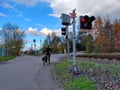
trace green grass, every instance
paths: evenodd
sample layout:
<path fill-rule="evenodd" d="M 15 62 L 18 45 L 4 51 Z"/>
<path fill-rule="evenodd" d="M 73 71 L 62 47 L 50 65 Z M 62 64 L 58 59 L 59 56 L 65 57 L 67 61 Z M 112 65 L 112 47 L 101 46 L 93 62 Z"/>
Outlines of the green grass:
<path fill-rule="evenodd" d="M 94 84 L 95 82 L 90 80 L 86 77 L 81 77 L 75 80 L 73 78 L 69 73 L 70 72 L 70 68 L 72 64 L 72 62 L 69 62 L 65 60 L 63 62 L 57 63 L 54 67 L 54 72 L 59 78 L 60 79 L 62 80 L 65 88 L 65 90 L 95 90 Z M 78 61 L 77 59 L 77 66 L 82 69 L 82 68 L 91 69 L 106 70 L 109 72 L 109 75 L 113 76 L 117 73 L 119 73 L 120 66 L 118 66 L 110 64 L 101 64 L 93 62 L 82 61 Z M 119 77 L 120 79 L 120 76 Z"/>
<path fill-rule="evenodd" d="M 11 60 L 15 58 L 15 56 L 9 56 L 5 57 L 0 57 L 0 62 L 3 61 L 7 61 Z"/>
<path fill-rule="evenodd" d="M 66 86 L 67 90 L 95 90 L 94 86 L 94 82 L 85 78 L 79 78 L 70 82 L 67 82 L 65 86 Z"/>
<path fill-rule="evenodd" d="M 70 62 L 64 61 L 66 62 L 57 63 L 54 68 L 54 72 L 59 78 L 60 79 L 62 80 L 65 88 L 65 90 L 95 90 L 94 86 L 94 82 L 88 79 L 84 78 L 82 78 L 82 77 L 77 79 L 73 79 L 73 77 L 69 74 L 71 65 L 73 64 Z"/>

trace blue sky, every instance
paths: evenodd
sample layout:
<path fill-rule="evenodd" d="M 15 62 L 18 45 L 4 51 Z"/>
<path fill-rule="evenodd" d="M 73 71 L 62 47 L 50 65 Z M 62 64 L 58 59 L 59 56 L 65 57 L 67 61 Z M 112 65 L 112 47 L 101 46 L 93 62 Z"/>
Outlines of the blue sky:
<path fill-rule="evenodd" d="M 36 39 L 37 43 L 37 46 L 39 49 L 40 45 L 40 40 L 42 40 L 43 41 L 48 33 L 49 32 L 59 29 L 60 29 L 60 19 L 56 17 L 54 17 L 48 14 L 54 13 L 53 12 L 52 8 L 49 7 L 49 3 L 43 2 L 39 2 L 39 3 L 32 6 L 28 6 L 23 4 L 20 4 L 15 2 L 2 1 L 0 4 L 0 27 L 2 28 L 3 25 L 8 22 L 15 24 L 16 24 L 22 29 L 20 30 L 24 30 L 26 31 L 26 35 L 25 39 L 26 43 L 25 47 L 27 47 L 24 49 L 29 49 L 33 43 L 33 39 Z M 43 33 L 40 32 L 43 31 Z"/>
<path fill-rule="evenodd" d="M 76 12 L 77 16 L 76 20 L 78 25 L 78 17 L 81 15 L 93 15 L 97 17 L 97 16 L 102 15 L 100 16 L 107 15 L 112 19 L 120 19 L 120 0 L 0 0 L 0 27 L 1 29 L 3 25 L 8 22 L 15 24 L 17 24 L 20 28 L 26 32 L 26 36 L 25 40 L 26 42 L 24 50 L 25 49 L 29 49 L 33 43 L 33 39 L 36 39 L 38 49 L 40 46 L 40 39 L 43 41 L 48 33 L 54 31 L 58 34 L 60 35 L 60 28 L 62 27 L 60 17 L 62 13 L 66 13 L 67 14 L 71 13 L 72 10 L 76 8 Z"/>

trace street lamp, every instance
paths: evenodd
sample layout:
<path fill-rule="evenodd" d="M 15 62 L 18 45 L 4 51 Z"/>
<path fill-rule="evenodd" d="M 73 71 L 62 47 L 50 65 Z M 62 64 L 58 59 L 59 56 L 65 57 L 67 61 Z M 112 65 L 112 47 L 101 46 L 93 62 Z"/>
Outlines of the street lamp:
<path fill-rule="evenodd" d="M 36 39 L 33 39 L 35 49 L 36 51 Z"/>

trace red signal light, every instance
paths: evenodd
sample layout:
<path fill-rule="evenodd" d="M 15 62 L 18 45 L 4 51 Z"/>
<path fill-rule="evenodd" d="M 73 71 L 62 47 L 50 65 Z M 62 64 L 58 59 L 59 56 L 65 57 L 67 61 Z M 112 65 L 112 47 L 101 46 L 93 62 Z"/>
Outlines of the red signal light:
<path fill-rule="evenodd" d="M 87 15 L 83 16 L 80 16 L 80 29 L 90 29 L 91 31 L 92 27 L 92 23 L 95 19 L 95 17 L 94 16 L 90 17 Z"/>
<path fill-rule="evenodd" d="M 85 21 L 85 19 L 83 17 L 81 21 L 84 23 Z"/>

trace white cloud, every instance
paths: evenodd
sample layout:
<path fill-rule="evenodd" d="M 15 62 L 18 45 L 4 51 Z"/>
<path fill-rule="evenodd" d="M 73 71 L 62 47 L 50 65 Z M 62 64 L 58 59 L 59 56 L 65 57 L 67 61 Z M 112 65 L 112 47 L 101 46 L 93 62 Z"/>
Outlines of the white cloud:
<path fill-rule="evenodd" d="M 31 21 L 31 19 L 29 18 L 24 18 L 24 20 L 28 22 L 29 21 Z"/>
<path fill-rule="evenodd" d="M 47 28 L 44 28 L 40 31 L 46 35 L 51 34 L 53 31 L 52 30 Z"/>
<path fill-rule="evenodd" d="M 26 30 L 26 34 L 37 36 L 45 36 L 52 33 L 54 31 L 56 34 L 57 35 L 59 36 L 60 34 L 60 29 L 56 30 L 48 29 L 49 28 L 44 28 L 40 30 L 39 30 L 36 28 L 29 27 L 27 31 Z"/>
<path fill-rule="evenodd" d="M 52 8 L 54 12 L 50 14 L 50 15 L 58 17 L 60 17 L 62 13 L 70 14 L 68 13 L 72 12 L 72 10 L 76 8 L 77 17 L 78 16 L 87 14 L 88 15 L 93 15 L 97 16 L 102 15 L 102 16 L 107 14 L 114 18 L 119 18 L 120 20 L 120 0 L 44 0 L 49 3 L 50 3 L 50 7 Z"/>
<path fill-rule="evenodd" d="M 43 35 L 40 31 L 39 32 L 37 28 L 35 28 L 29 27 L 27 31 L 26 30 L 26 34 L 37 36 L 39 36 Z"/>
<path fill-rule="evenodd" d="M 41 27 L 46 27 L 43 25 L 38 23 L 34 24 Z"/>
<path fill-rule="evenodd" d="M 1 6 L 4 8 L 13 9 L 15 9 L 14 6 L 9 4 L 5 2 L 4 2 L 2 4 L 1 2 Z"/>
<path fill-rule="evenodd" d="M 31 35 L 35 37 L 38 36 L 43 37 L 41 36 L 45 36 L 52 33 L 53 31 L 57 34 L 56 35 L 60 36 L 60 29 L 56 30 L 49 29 L 45 27 L 46 28 L 42 28 L 41 30 L 36 29 L 38 28 L 29 27 L 27 31 L 26 29 L 26 33 L 25 31 L 26 35 Z M 33 43 L 33 39 L 29 39 L 25 40 L 25 42 L 26 44 L 23 50 L 29 50 L 31 48 L 30 43 L 32 44 Z M 40 48 L 39 43 L 38 41 L 36 48 L 39 49 Z M 36 40 L 37 40 L 37 39 L 36 38 Z"/>
<path fill-rule="evenodd" d="M 9 10 L 10 12 L 18 14 L 19 17 L 24 16 L 22 14 L 24 13 L 18 9 L 16 4 L 10 4 L 7 2 L 1 2 L 0 5 L 2 7 Z"/>
<path fill-rule="evenodd" d="M 37 4 L 40 0 L 10 0 L 15 2 L 21 4 L 23 4 L 27 6 L 33 6 Z"/>
<path fill-rule="evenodd" d="M 49 3 L 50 7 L 53 9 L 53 13 L 49 14 L 50 15 L 57 17 L 60 17 L 62 13 L 64 13 L 68 14 L 72 12 L 72 10 L 76 8 L 77 17 L 78 16 L 87 14 L 88 15 L 93 15 L 97 16 L 102 15 L 102 16 L 107 14 L 108 15 L 113 18 L 120 18 L 120 0 L 11 0 L 9 1 L 13 1 L 17 3 L 26 5 L 27 6 L 33 6 L 40 2 L 45 2 Z"/>
<path fill-rule="evenodd" d="M 58 29 L 59 30 L 54 30 L 46 28 L 43 28 L 41 31 L 41 33 L 46 34 L 44 35 L 52 34 L 53 31 L 54 33 L 55 31 L 56 35 L 60 36 L 60 30 Z"/>
<path fill-rule="evenodd" d="M 102 15 L 102 16 L 107 14 L 108 15 L 113 18 L 120 18 L 120 0 L 10 0 L 8 1 L 13 1 L 17 3 L 26 5 L 27 6 L 34 6 L 38 3 L 41 2 L 45 2 L 49 3 L 50 7 L 53 9 L 53 13 L 49 14 L 50 15 L 57 17 L 60 17 L 62 13 L 64 13 L 68 14 L 72 12 L 72 10 L 76 8 L 77 17 L 78 16 L 87 14 L 88 15 L 93 15 L 97 16 Z"/>
<path fill-rule="evenodd" d="M 35 6 L 37 3 L 42 2 L 46 2 L 48 0 L 8 0 L 10 1 L 17 2 L 15 3 L 23 4 L 27 6 Z"/>
<path fill-rule="evenodd" d="M 22 14 L 18 14 L 18 17 L 22 17 L 23 15 Z"/>
<path fill-rule="evenodd" d="M 9 16 L 5 14 L 0 12 L 0 16 L 4 17 L 8 17 Z"/>

